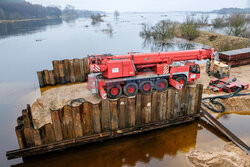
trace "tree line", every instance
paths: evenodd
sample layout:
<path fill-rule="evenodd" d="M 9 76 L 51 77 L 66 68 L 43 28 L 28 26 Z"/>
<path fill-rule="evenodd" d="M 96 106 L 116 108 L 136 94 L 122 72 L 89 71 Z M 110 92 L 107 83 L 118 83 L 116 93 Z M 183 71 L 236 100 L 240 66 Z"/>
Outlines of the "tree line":
<path fill-rule="evenodd" d="M 37 18 L 56 17 L 60 17 L 62 13 L 60 9 L 56 7 L 44 7 L 41 5 L 32 4 L 28 2 L 21 0 L 14 0 L 8 1 L 4 0 L 0 0 L 0 19 L 4 20 L 13 19 L 28 19 Z"/>

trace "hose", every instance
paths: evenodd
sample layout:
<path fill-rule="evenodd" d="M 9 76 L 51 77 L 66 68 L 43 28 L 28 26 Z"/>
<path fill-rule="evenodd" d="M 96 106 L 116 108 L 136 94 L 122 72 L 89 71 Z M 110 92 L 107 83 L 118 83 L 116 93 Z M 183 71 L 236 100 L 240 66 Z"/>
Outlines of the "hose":
<path fill-rule="evenodd" d="M 210 110 L 217 113 L 221 113 L 225 112 L 225 108 L 226 109 L 224 105 L 218 101 L 215 100 L 218 99 L 226 99 L 236 96 L 243 96 L 250 95 L 250 93 L 239 94 L 239 93 L 242 89 L 243 88 L 238 88 L 235 92 L 231 93 L 232 94 L 218 96 L 210 97 L 202 98 L 202 102 L 200 103 Z M 206 100 L 209 100 L 210 103 L 208 104 L 205 103 Z M 219 106 L 220 109 L 216 109 L 215 107 L 216 105 Z M 214 105 L 211 105 L 212 104 Z"/>

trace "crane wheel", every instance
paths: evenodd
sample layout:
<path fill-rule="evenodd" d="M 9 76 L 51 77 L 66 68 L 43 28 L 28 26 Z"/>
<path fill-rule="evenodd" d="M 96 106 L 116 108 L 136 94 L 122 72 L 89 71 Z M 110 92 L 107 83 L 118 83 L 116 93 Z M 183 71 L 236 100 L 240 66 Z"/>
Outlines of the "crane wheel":
<path fill-rule="evenodd" d="M 156 81 L 155 86 L 156 90 L 161 91 L 165 91 L 168 87 L 168 81 L 165 79 L 160 79 Z"/>
<path fill-rule="evenodd" d="M 150 81 L 142 81 L 139 85 L 139 91 L 144 94 L 148 94 L 152 92 L 152 87 L 153 83 Z"/>
<path fill-rule="evenodd" d="M 187 78 L 183 76 L 180 76 L 175 79 L 175 80 L 181 84 L 182 84 L 183 87 L 186 86 L 187 82 Z"/>
<path fill-rule="evenodd" d="M 115 85 L 108 87 L 107 92 L 107 94 L 108 98 L 112 99 L 116 99 L 116 98 L 120 97 L 120 96 L 122 93 L 122 87 L 119 85 Z"/>
<path fill-rule="evenodd" d="M 125 95 L 129 96 L 133 96 L 137 94 L 138 90 L 138 85 L 135 83 L 128 83 L 123 87 L 123 91 Z"/>

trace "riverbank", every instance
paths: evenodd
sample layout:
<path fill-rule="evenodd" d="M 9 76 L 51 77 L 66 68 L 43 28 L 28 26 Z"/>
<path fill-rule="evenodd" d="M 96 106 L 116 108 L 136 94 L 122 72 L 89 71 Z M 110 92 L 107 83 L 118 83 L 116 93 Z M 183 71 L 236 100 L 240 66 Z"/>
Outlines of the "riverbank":
<path fill-rule="evenodd" d="M 239 49 L 246 48 L 246 47 L 248 43 L 248 38 L 244 38 L 240 37 L 227 35 L 204 31 L 199 30 L 199 36 L 192 40 L 190 41 L 197 43 L 198 43 L 209 46 L 212 48 L 214 48 L 218 51 L 225 51 Z M 176 36 L 179 38 L 183 38 L 181 34 L 181 33 L 179 26 L 176 30 Z"/>
<path fill-rule="evenodd" d="M 39 18 L 25 19 L 10 20 L 0 20 L 0 24 L 3 23 L 8 23 L 23 22 L 32 21 L 45 20 L 56 19 L 58 18 L 52 17 L 49 17 L 45 18 Z"/>
<path fill-rule="evenodd" d="M 194 41 L 194 42 L 199 43 L 210 46 L 213 48 L 216 48 L 216 50 L 221 51 L 235 50 L 236 49 L 246 48 L 248 41 L 248 39 L 246 38 L 238 37 L 234 36 L 226 35 L 210 32 L 203 31 L 199 31 L 199 37 L 195 38 Z"/>

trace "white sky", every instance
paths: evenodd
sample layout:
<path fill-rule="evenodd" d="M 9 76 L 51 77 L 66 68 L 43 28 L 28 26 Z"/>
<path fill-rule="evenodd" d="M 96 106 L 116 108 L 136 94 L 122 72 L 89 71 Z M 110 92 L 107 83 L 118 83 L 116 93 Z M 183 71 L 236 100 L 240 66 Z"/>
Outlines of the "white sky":
<path fill-rule="evenodd" d="M 42 4 L 46 6 L 51 5 L 55 5 L 60 6 L 64 8 L 66 4 L 70 4 L 74 6 L 78 9 L 99 10 L 110 12 L 116 10 L 123 12 L 126 11 L 142 12 L 147 11 L 151 12 L 151 11 L 155 12 L 160 11 L 158 12 L 167 11 L 207 11 L 215 9 L 225 8 L 232 7 L 237 7 L 242 8 L 249 7 L 250 4 L 250 0 L 26 0 L 33 3 Z"/>

